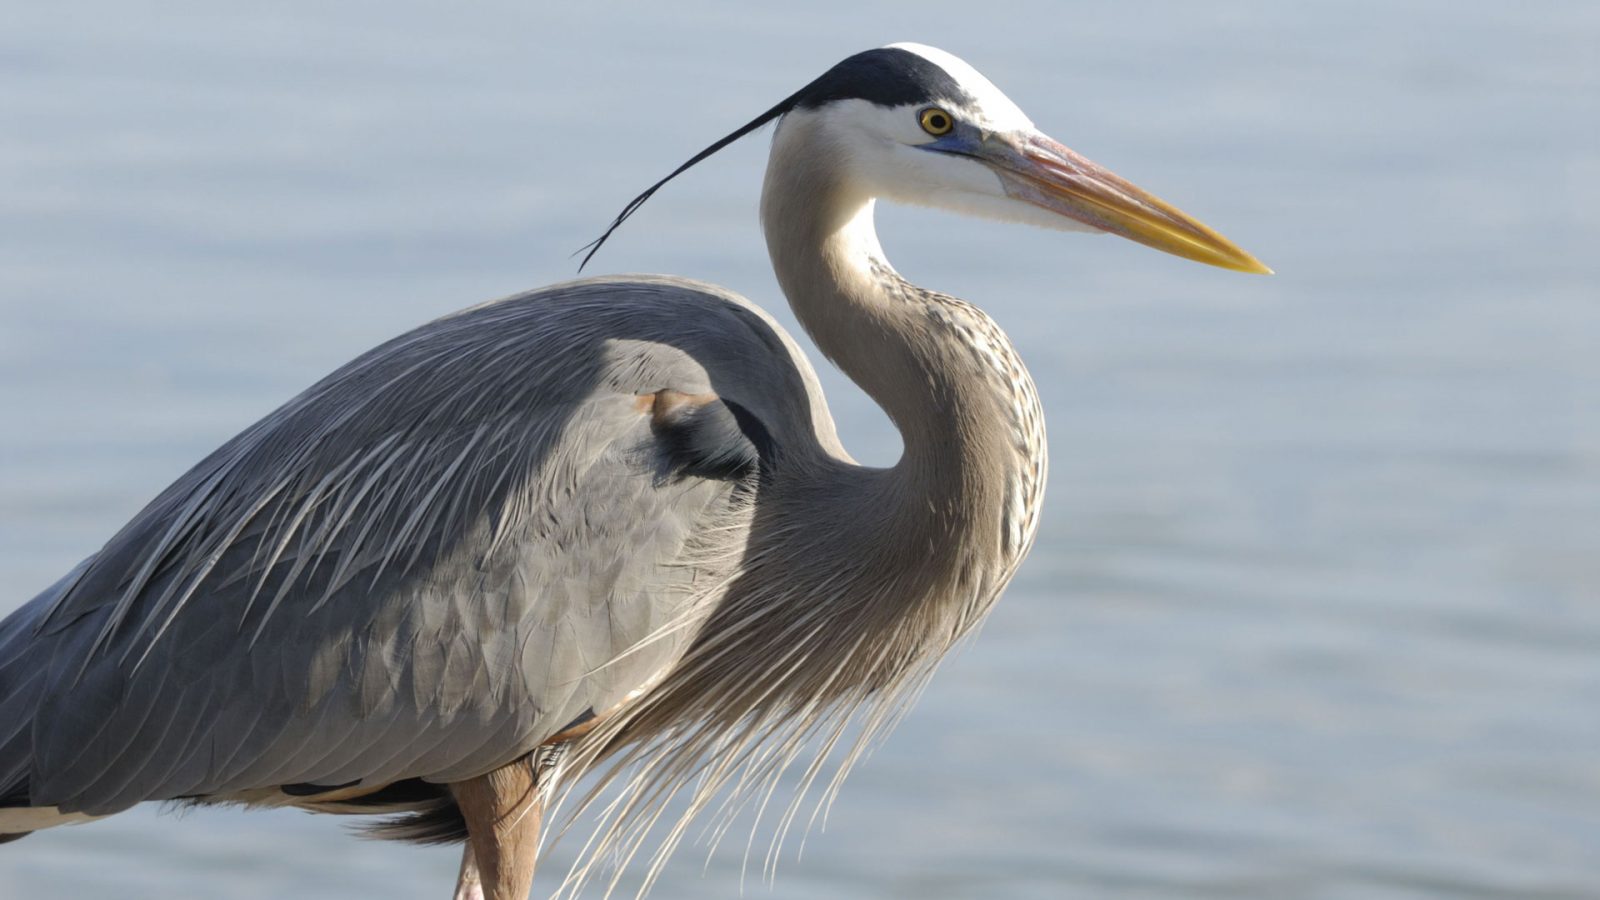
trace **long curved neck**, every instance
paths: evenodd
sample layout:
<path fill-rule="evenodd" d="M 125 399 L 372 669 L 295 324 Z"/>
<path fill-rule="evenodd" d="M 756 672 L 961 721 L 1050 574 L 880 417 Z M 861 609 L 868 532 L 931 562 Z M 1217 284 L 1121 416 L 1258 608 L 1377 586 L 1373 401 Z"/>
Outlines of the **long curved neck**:
<path fill-rule="evenodd" d="M 763 203 L 764 224 L 775 272 L 796 316 L 823 354 L 873 398 L 900 431 L 906 454 L 898 468 L 967 464 L 964 458 L 943 459 L 950 446 L 939 438 L 948 429 L 950 408 L 940 408 L 949 391 L 968 393 L 974 385 L 956 379 L 961 351 L 953 331 L 939 328 L 929 314 L 940 299 L 905 282 L 885 259 L 873 226 L 874 200 L 821 193 L 807 197 L 780 176 L 769 180 Z"/>
<path fill-rule="evenodd" d="M 917 569 L 932 581 L 919 589 L 977 591 L 984 608 L 1010 575 L 1031 541 L 1044 477 L 1043 418 L 1031 380 L 1010 343 L 992 320 L 970 304 L 912 286 L 888 265 L 874 231 L 872 196 L 826 162 L 837 154 L 805 152 L 816 136 L 784 126 L 778 134 L 763 193 L 762 219 L 776 275 L 796 315 L 819 349 L 881 406 L 902 434 L 904 454 L 896 466 L 865 484 L 844 527 L 874 532 L 857 536 L 864 546 L 880 545 L 892 534 L 902 552 L 892 564 Z"/>

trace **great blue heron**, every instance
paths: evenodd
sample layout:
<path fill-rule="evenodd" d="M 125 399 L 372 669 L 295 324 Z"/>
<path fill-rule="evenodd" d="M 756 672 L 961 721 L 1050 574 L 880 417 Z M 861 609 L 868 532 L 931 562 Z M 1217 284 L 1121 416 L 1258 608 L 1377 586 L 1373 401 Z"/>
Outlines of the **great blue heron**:
<path fill-rule="evenodd" d="M 809 787 L 853 720 L 864 724 L 827 790 L 995 601 L 1034 539 L 1046 463 L 1043 417 L 1032 381 L 1005 334 L 974 305 L 909 284 L 887 263 L 872 227 L 875 199 L 884 198 L 1067 229 L 1110 232 L 1201 262 L 1255 273 L 1269 270 L 1215 232 L 1046 137 L 989 81 L 949 53 L 910 43 L 855 54 L 668 175 L 668 179 L 759 126 L 778 120 L 760 208 L 770 255 L 788 302 L 819 348 L 882 407 L 903 435 L 904 457 L 890 469 L 858 466 L 841 447 L 812 368 L 788 334 L 752 303 L 712 285 L 664 276 L 578 280 L 471 308 L 427 324 L 355 359 L 223 445 L 163 492 L 96 553 L 0 624 L 0 842 L 49 826 L 110 815 L 147 799 L 291 806 L 335 813 L 400 813 L 375 827 L 380 835 L 426 841 L 466 840 L 459 893 L 522 898 L 530 887 L 541 819 L 560 788 L 599 766 L 617 790 L 567 887 L 579 886 L 602 856 L 633 857 L 675 793 L 689 795 L 654 856 L 647 885 L 691 818 L 724 789 L 765 792 L 805 747 L 818 751 L 801 782 Z M 597 245 L 667 180 L 630 202 Z"/>

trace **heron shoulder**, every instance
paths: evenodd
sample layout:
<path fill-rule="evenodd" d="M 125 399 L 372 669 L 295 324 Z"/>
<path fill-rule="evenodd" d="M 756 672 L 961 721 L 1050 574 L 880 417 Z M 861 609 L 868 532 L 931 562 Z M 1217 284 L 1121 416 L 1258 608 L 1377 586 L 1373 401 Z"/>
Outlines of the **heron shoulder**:
<path fill-rule="evenodd" d="M 637 371 L 643 359 L 703 368 L 706 383 L 659 384 L 688 393 L 710 390 L 755 416 L 771 431 L 772 439 L 797 451 L 801 444 L 839 462 L 854 463 L 843 447 L 813 365 L 794 337 L 766 310 L 742 295 L 712 283 L 672 275 L 628 274 L 593 277 L 564 282 L 471 307 L 436 321 L 440 325 L 466 317 L 482 317 L 484 327 L 495 328 L 500 316 L 533 316 L 549 323 L 541 337 L 556 342 L 568 341 L 572 335 L 604 328 L 619 372 Z"/>

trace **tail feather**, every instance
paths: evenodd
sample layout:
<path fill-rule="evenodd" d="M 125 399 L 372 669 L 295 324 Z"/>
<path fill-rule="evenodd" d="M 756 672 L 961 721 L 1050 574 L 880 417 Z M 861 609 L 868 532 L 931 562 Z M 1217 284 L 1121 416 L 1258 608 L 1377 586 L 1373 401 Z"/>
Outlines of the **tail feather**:
<path fill-rule="evenodd" d="M 394 840 L 427 845 L 436 845 L 460 843 L 468 839 L 467 825 L 454 798 L 447 793 L 412 812 L 387 818 L 361 827 L 361 832 L 369 837 L 385 840 Z"/>

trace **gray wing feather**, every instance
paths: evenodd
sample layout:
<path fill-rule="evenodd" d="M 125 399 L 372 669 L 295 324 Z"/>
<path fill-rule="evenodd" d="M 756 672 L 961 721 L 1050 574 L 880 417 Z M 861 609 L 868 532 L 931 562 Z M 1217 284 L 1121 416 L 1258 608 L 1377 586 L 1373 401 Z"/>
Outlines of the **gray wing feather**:
<path fill-rule="evenodd" d="M 705 527 L 738 510 L 738 481 L 664 473 L 663 447 L 635 398 L 664 388 L 720 394 L 760 420 L 776 443 L 804 434 L 797 443 L 841 456 L 811 371 L 786 335 L 746 302 L 706 286 L 659 279 L 578 282 L 465 310 L 388 342 L 348 364 L 215 451 L 158 497 L 94 556 L 0 625 L 0 798 L 24 789 L 29 803 L 104 814 L 143 800 L 224 793 L 289 783 L 381 783 L 411 776 L 446 781 L 481 773 L 520 755 L 587 710 L 608 709 L 674 658 L 689 634 L 624 653 L 683 614 L 716 555 L 694 544 L 711 531 L 738 542 L 737 530 Z"/>

